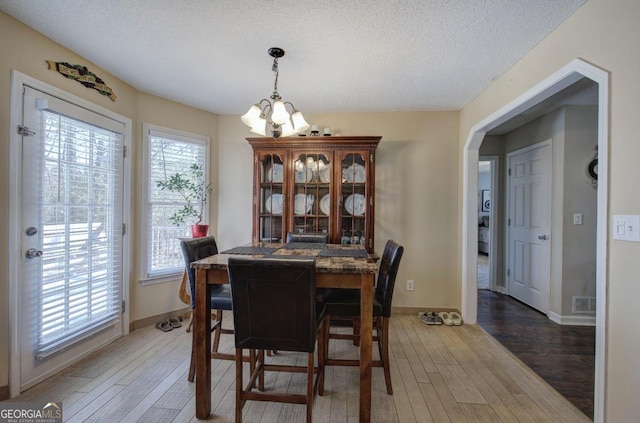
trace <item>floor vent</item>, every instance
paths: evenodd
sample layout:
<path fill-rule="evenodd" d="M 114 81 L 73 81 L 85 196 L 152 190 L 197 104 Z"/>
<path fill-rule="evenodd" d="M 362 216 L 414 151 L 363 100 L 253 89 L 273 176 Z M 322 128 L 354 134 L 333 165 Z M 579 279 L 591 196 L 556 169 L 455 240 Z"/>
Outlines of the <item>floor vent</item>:
<path fill-rule="evenodd" d="M 596 297 L 580 296 L 574 296 L 572 299 L 572 313 L 596 314 Z"/>

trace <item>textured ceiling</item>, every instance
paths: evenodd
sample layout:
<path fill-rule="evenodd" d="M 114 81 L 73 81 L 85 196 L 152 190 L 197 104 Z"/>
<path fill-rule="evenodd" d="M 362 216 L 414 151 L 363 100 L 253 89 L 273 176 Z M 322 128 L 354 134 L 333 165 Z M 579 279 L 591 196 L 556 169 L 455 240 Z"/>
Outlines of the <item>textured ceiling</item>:
<path fill-rule="evenodd" d="M 139 90 L 219 114 L 242 114 L 253 103 L 270 95 L 273 87 L 272 59 L 267 55 L 267 48 L 274 46 L 282 47 L 287 53 L 280 61 L 279 91 L 284 100 L 291 101 L 303 112 L 396 111 L 457 110 L 462 108 L 583 4 L 586 0 L 193 0 L 0 0 L 0 10 L 91 61 Z M 64 61 L 65 57 L 52 57 L 51 60 Z"/>

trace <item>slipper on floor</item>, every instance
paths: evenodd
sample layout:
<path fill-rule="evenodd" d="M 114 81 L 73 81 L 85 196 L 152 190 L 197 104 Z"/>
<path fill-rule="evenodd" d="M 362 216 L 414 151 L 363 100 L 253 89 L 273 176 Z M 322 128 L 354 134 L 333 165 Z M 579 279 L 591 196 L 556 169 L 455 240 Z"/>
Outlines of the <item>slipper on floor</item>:
<path fill-rule="evenodd" d="M 452 318 L 453 325 L 459 326 L 462 325 L 462 319 L 460 315 L 456 312 L 451 312 L 450 314 L 451 320 Z"/>
<path fill-rule="evenodd" d="M 450 313 L 446 312 L 441 312 L 437 315 L 441 318 L 444 325 L 450 326 L 454 324 L 451 316 Z"/>
<path fill-rule="evenodd" d="M 163 322 L 159 322 L 154 326 L 158 329 L 164 332 L 167 332 L 173 330 L 173 327 L 169 321 L 161 321 Z"/>
<path fill-rule="evenodd" d="M 172 328 L 178 328 L 182 326 L 182 325 L 179 319 L 173 318 L 169 318 L 168 321 Z"/>

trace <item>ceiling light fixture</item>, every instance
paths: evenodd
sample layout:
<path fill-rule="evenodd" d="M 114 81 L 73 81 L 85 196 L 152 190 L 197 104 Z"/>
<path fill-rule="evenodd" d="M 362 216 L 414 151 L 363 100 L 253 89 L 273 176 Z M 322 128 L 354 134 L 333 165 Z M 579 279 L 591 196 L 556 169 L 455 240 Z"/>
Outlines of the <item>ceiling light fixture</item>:
<path fill-rule="evenodd" d="M 264 136 L 266 136 L 268 129 L 272 137 L 276 139 L 281 136 L 291 136 L 307 130 L 310 126 L 305 120 L 300 111 L 295 108 L 291 102 L 283 102 L 277 90 L 278 78 L 278 59 L 286 54 L 283 49 L 277 47 L 273 47 L 268 50 L 268 54 L 274 58 L 272 69 L 275 75 L 274 90 L 270 98 L 271 100 L 264 98 L 257 103 L 251 106 L 248 112 L 241 117 L 242 122 L 251 128 L 251 132 Z M 290 106 L 291 114 L 287 109 L 287 105 Z"/>

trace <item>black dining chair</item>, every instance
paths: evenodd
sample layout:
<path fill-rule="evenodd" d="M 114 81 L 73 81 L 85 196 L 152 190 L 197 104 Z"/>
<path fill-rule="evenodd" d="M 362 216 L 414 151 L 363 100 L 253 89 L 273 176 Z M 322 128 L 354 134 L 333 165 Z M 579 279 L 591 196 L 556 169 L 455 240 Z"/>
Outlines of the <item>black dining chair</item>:
<path fill-rule="evenodd" d="M 221 334 L 233 334 L 234 330 L 222 328 L 223 310 L 232 311 L 231 292 L 229 285 L 220 285 L 216 284 L 211 286 L 211 310 L 215 312 L 215 318 L 211 329 L 214 337 L 213 341 L 211 357 L 218 359 L 235 360 L 235 354 L 222 353 L 218 352 L 219 343 Z M 190 266 L 192 262 L 214 255 L 218 253 L 217 245 L 214 236 L 181 240 L 180 244 L 184 259 L 185 265 L 185 269 L 187 273 L 190 287 L 192 316 L 195 308 L 195 270 Z M 192 338 L 192 348 L 188 380 L 193 382 L 195 374 L 195 332 Z M 246 357 L 246 361 L 250 361 L 250 357 Z"/>
<path fill-rule="evenodd" d="M 314 392 L 324 376 L 323 350 L 318 346 L 318 369 L 314 369 L 314 361 L 316 340 L 323 335 L 324 314 L 322 308 L 317 306 L 315 296 L 315 261 L 311 259 L 285 259 L 230 257 L 228 263 L 228 273 L 232 296 L 236 354 L 236 399 L 235 422 L 241 423 L 243 405 L 248 400 L 306 404 L 306 422 L 311 423 Z M 264 371 L 278 371 L 306 373 L 307 377 L 306 394 L 264 392 Z M 291 351 L 307 353 L 307 366 L 265 364 L 265 350 Z M 245 386 L 243 388 L 243 349 L 259 350 L 257 360 Z M 257 379 L 258 391 L 253 390 Z M 314 380 L 314 371 L 318 375 Z"/>
<path fill-rule="evenodd" d="M 376 332 L 372 340 L 377 342 L 380 358 L 371 362 L 373 367 L 383 367 L 387 391 L 388 395 L 393 395 L 390 373 L 388 334 L 389 330 L 389 319 L 391 315 L 391 306 L 396 276 L 398 271 L 404 248 L 391 239 L 385 245 L 378 272 L 378 276 L 373 299 L 373 308 L 374 328 Z M 325 365 L 359 366 L 359 360 L 335 360 L 328 357 L 329 339 L 359 339 L 360 295 L 360 289 L 335 289 L 324 299 L 325 311 L 328 322 L 333 316 L 351 318 L 356 322 L 353 335 L 335 334 L 330 333 L 330 324 L 325 324 L 325 333 L 322 338 L 324 351 Z M 324 387 L 321 382 L 318 393 L 323 394 Z"/>
<path fill-rule="evenodd" d="M 303 233 L 297 232 L 287 232 L 286 239 L 286 244 L 304 243 L 305 244 L 327 244 L 329 240 L 328 233 L 320 232 L 307 232 Z M 321 301 L 331 293 L 333 289 L 331 288 L 317 288 L 316 293 L 318 301 Z"/>

